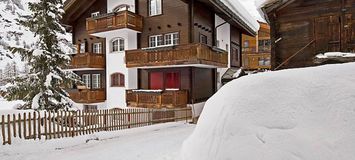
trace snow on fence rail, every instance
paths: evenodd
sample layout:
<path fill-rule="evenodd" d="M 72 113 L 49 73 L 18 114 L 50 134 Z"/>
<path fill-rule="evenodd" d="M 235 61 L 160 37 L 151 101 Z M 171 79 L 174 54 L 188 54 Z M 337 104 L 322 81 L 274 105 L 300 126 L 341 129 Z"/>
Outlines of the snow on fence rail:
<path fill-rule="evenodd" d="M 171 109 L 117 109 L 88 111 L 45 111 L 2 115 L 0 121 L 1 134 L 3 145 L 11 144 L 13 138 L 26 139 L 34 139 L 32 140 L 41 139 L 54 139 L 68 137 L 72 137 L 104 131 L 110 131 L 141 127 L 161 123 L 186 120 L 187 121 L 191 118 L 192 114 L 191 108 Z"/>

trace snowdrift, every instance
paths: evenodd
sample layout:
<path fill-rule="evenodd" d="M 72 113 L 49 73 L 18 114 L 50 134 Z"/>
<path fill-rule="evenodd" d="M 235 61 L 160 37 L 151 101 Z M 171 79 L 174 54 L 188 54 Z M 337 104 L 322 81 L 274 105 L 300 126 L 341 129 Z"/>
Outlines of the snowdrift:
<path fill-rule="evenodd" d="M 330 65 L 309 68 L 278 71 L 246 76 L 233 81 L 225 86 L 211 98 L 207 102 L 194 132 L 184 143 L 181 156 L 183 160 L 291 160 L 346 160 L 355 159 L 355 62 L 346 64 Z"/>

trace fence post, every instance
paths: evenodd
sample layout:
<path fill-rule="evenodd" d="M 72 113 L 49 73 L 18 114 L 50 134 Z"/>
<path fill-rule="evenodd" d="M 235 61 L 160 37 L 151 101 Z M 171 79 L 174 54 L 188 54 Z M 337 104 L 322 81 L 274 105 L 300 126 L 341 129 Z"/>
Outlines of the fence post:
<path fill-rule="evenodd" d="M 13 124 L 12 122 L 13 128 L 13 133 L 14 137 L 17 137 L 16 130 L 16 117 L 14 113 L 13 115 Z"/>
<path fill-rule="evenodd" d="M 5 118 L 3 114 L 2 116 L 1 127 L 2 133 L 3 145 L 5 145 L 5 140 L 6 142 L 5 135 Z"/>
<path fill-rule="evenodd" d="M 11 144 L 11 127 L 10 123 L 11 125 L 10 114 L 8 114 L 7 117 L 7 121 L 8 135 L 8 144 Z"/>
<path fill-rule="evenodd" d="M 38 138 L 40 141 L 41 137 L 41 114 L 38 110 Z"/>
<path fill-rule="evenodd" d="M 186 108 L 185 110 L 186 122 L 187 124 L 188 122 L 188 109 Z"/>
<path fill-rule="evenodd" d="M 33 115 L 33 138 L 35 141 L 36 137 L 36 112 L 34 112 Z"/>
<path fill-rule="evenodd" d="M 18 128 L 19 138 L 22 138 L 21 133 L 22 132 L 21 129 L 21 115 L 22 114 L 18 113 Z"/>
<path fill-rule="evenodd" d="M 131 128 L 131 109 L 128 109 L 128 128 Z"/>

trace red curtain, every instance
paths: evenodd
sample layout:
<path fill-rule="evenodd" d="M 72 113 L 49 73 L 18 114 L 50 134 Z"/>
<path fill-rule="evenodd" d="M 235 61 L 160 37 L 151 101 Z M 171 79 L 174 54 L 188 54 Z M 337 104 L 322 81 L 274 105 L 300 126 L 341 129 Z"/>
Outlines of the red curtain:
<path fill-rule="evenodd" d="M 150 89 L 163 89 L 161 90 L 168 89 L 179 89 L 180 87 L 180 74 L 177 72 L 165 72 L 167 73 L 159 72 L 151 72 L 150 75 Z"/>
<path fill-rule="evenodd" d="M 151 73 L 150 74 L 150 89 L 164 89 L 163 86 L 164 86 L 163 83 L 164 85 L 163 80 L 163 73 L 161 72 L 153 72 Z"/>
<path fill-rule="evenodd" d="M 165 88 L 172 89 L 179 89 L 180 87 L 180 74 L 177 72 L 169 72 L 171 73 L 166 73 L 166 84 Z"/>

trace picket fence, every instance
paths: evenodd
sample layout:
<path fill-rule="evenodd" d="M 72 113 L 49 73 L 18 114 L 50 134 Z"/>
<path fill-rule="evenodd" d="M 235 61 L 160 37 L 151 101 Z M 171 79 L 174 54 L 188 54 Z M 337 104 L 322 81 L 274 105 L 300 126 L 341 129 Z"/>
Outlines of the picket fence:
<path fill-rule="evenodd" d="M 161 123 L 179 121 L 187 121 L 191 119 L 192 113 L 191 108 L 169 109 L 151 109 L 144 108 L 140 109 L 115 109 L 105 110 L 83 111 L 56 111 L 26 112 L 22 113 L 2 115 L 0 123 L 2 141 L 4 145 L 12 143 L 13 138 L 26 139 L 34 139 L 32 140 L 41 139 L 55 139 L 67 137 L 72 137 L 104 131 L 112 131 L 133 128 L 146 126 Z"/>

